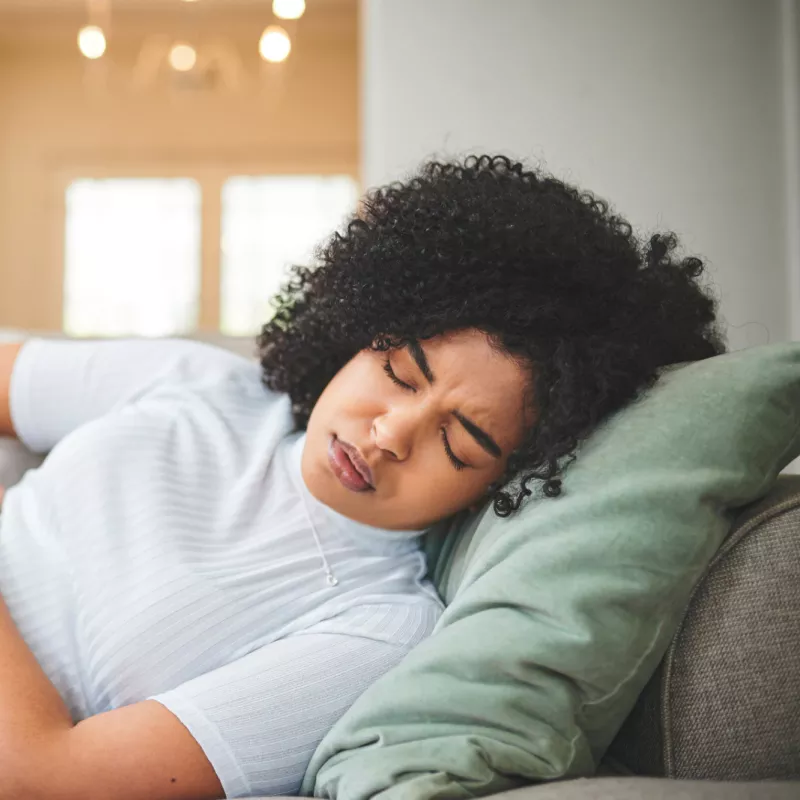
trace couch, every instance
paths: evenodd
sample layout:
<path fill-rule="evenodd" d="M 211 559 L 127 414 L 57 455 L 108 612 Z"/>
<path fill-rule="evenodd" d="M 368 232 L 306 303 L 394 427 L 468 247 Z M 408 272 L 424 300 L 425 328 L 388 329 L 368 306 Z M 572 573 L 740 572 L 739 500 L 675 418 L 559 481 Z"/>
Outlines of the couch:
<path fill-rule="evenodd" d="M 496 800 L 695 800 L 800 800 L 800 476 L 781 475 L 768 497 L 739 511 L 724 542 L 697 586 L 666 654 L 610 746 L 594 777 L 558 781 L 495 795 Z M 27 451 L 18 441 L 0 438 L 0 485 L 13 486 L 27 469 L 37 466 L 43 459 Z M 253 341 L 210 335 L 195 337 L 254 357 Z M 25 332 L 5 332 L 0 339 L 24 338 Z"/>

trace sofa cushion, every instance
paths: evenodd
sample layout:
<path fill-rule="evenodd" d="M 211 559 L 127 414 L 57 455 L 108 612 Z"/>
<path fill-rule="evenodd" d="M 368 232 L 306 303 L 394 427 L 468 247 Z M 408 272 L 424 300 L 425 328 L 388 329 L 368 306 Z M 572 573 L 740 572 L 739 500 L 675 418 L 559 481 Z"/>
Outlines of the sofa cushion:
<path fill-rule="evenodd" d="M 381 800 L 474 797 L 548 779 L 591 774 L 667 649 L 693 589 L 727 533 L 735 509 L 766 495 L 780 470 L 800 453 L 800 344 L 774 344 L 666 370 L 654 388 L 603 425 L 582 447 L 577 460 L 566 472 L 561 498 L 532 498 L 516 517 L 499 520 L 490 509 L 475 517 L 461 515 L 429 538 L 435 581 L 449 604 L 435 631 L 400 664 L 367 690 L 321 742 L 306 773 L 302 792 L 358 800 L 380 794 Z"/>

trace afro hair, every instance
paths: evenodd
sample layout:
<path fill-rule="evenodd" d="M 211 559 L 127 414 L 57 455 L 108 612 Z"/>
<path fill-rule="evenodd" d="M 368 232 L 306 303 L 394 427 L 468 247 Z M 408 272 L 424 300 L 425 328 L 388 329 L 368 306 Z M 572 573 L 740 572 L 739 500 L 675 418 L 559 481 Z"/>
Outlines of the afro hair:
<path fill-rule="evenodd" d="M 505 156 L 474 155 L 453 163 L 427 162 L 409 179 L 370 191 L 347 224 L 318 249 L 318 264 L 294 267 L 273 304 L 276 312 L 257 337 L 264 386 L 290 395 L 295 426 L 305 428 L 316 401 L 338 370 L 363 348 L 388 349 L 455 330 L 475 328 L 529 369 L 536 419 L 519 448 L 509 457 L 505 474 L 487 491 L 498 516 L 509 516 L 531 492 L 530 481 L 539 481 L 542 493 L 553 498 L 561 493 L 561 477 L 580 443 L 604 420 L 654 383 L 662 366 L 708 358 L 725 351 L 714 295 L 697 281 L 705 267 L 698 257 L 677 258 L 678 240 L 671 232 L 638 239 L 627 221 L 613 213 L 606 201 Z"/>

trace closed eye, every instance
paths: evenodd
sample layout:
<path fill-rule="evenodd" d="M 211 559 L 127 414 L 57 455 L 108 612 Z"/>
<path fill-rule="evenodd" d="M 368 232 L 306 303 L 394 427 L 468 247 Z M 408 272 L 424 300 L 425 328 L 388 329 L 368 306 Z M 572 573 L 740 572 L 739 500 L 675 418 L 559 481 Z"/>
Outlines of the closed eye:
<path fill-rule="evenodd" d="M 383 367 L 384 371 L 395 384 L 407 390 L 414 392 L 416 392 L 416 389 L 408 384 L 402 381 L 397 377 L 392 368 L 389 359 L 387 358 Z"/>
<path fill-rule="evenodd" d="M 451 449 L 445 428 L 441 428 L 441 435 L 445 451 L 448 459 L 456 470 L 462 470 L 470 466 L 458 458 Z M 394 372 L 391 366 L 388 356 L 382 368 L 392 382 L 404 389 L 408 391 L 417 392 L 416 388 L 400 380 Z"/>
<path fill-rule="evenodd" d="M 442 438 L 448 458 L 456 470 L 462 470 L 469 466 L 469 465 L 462 461 L 457 457 L 456 457 L 451 448 L 447 436 L 446 431 L 443 427 L 441 430 Z"/>

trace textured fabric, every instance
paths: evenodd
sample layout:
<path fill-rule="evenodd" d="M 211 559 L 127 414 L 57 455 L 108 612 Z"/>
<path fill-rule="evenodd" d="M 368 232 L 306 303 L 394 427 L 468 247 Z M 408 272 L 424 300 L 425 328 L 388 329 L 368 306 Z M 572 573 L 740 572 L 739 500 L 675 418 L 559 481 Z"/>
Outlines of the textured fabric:
<path fill-rule="evenodd" d="M 312 752 L 327 731 L 367 686 L 400 661 L 431 630 L 438 614 L 431 605 L 400 605 L 387 603 L 358 606 L 255 650 L 226 665 L 195 678 L 154 698 L 172 711 L 192 733 L 219 776 L 227 797 L 250 797 L 254 793 L 296 794 Z"/>
<path fill-rule="evenodd" d="M 561 781 L 495 795 L 492 800 L 796 800 L 800 795 L 800 785 L 780 782 L 748 783 L 694 781 L 638 778 L 615 778 L 583 779 Z"/>
<path fill-rule="evenodd" d="M 314 500 L 303 483 L 299 468 L 305 433 L 292 433 L 289 397 L 269 392 L 261 383 L 259 366 L 239 356 L 199 343 L 172 340 L 48 341 L 33 339 L 23 345 L 11 376 L 10 401 L 13 424 L 25 446 L 48 457 L 7 492 L 0 521 L 0 590 L 21 633 L 76 720 L 151 697 L 169 707 L 198 739 L 230 798 L 272 791 L 296 791 L 307 762 L 326 728 L 368 684 L 394 664 L 432 629 L 443 605 L 424 576 L 426 567 L 417 532 L 385 531 L 350 521 Z M 312 528 L 312 521 L 337 585 L 329 585 Z"/>
<path fill-rule="evenodd" d="M 633 778 L 580 778 L 538 785 L 493 795 L 493 800 L 796 800 L 800 795 L 800 785 L 786 782 L 723 782 Z M 290 800 L 274 796 L 256 798 L 252 800 Z M 408 795 L 406 800 L 415 800 L 414 796 Z"/>
<path fill-rule="evenodd" d="M 779 471 L 800 453 L 800 343 L 754 348 L 666 371 L 653 390 L 608 421 L 587 441 L 565 477 L 562 498 L 534 498 L 514 519 L 497 519 L 490 509 L 476 517 L 460 516 L 433 543 L 435 582 L 449 603 L 432 637 L 422 642 L 402 663 L 371 686 L 325 737 L 312 759 L 302 790 L 343 800 L 457 798 L 485 795 L 531 782 L 591 774 L 668 647 L 692 591 L 731 525 L 733 510 L 766 495 Z"/>
<path fill-rule="evenodd" d="M 664 684 L 665 774 L 676 777 L 752 780 L 775 778 L 800 780 L 800 496 L 794 495 L 792 509 L 773 517 L 730 543 L 699 588 L 668 658 Z"/>
<path fill-rule="evenodd" d="M 766 499 L 745 509 L 697 588 L 664 662 L 646 687 L 609 750 L 610 763 L 646 775 L 728 780 L 787 779 L 800 777 L 800 672 L 796 666 L 800 647 L 800 476 L 781 476 Z"/>
<path fill-rule="evenodd" d="M 26 471 L 39 466 L 44 459 L 44 455 L 33 453 L 17 439 L 10 437 L 0 437 L 0 487 L 10 487 L 20 481 Z M 257 360 L 258 349 L 253 339 L 246 337 L 235 337 L 212 332 L 197 331 L 185 340 L 197 340 L 238 354 L 253 361 Z M 0 329 L 0 342 L 23 342 L 31 338 L 45 338 L 49 340 L 72 340 L 62 331 L 54 331 L 32 336 L 30 332 L 23 329 L 7 329 Z M 78 341 L 92 341 L 82 337 Z"/>

